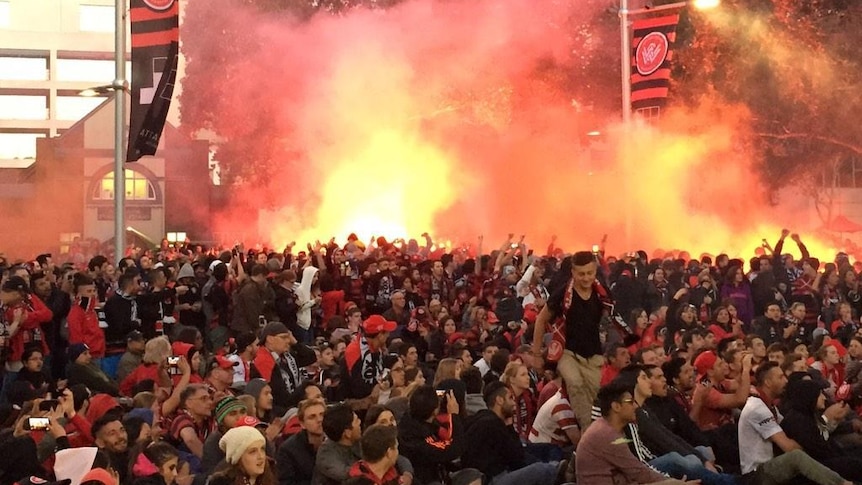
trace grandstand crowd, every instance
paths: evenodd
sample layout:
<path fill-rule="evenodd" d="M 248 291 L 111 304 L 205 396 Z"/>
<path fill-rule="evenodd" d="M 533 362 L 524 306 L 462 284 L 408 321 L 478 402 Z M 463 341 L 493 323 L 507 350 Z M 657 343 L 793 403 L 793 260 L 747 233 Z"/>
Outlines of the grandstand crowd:
<path fill-rule="evenodd" d="M 0 256 L 0 309 L 0 485 L 322 485 L 347 483 L 383 485 L 728 484 L 862 484 L 862 294 L 859 287 L 860 266 L 842 252 L 822 261 L 811 255 L 800 237 L 784 230 L 774 244 L 766 243 L 748 260 L 673 251 L 650 258 L 644 250 L 612 256 L 600 244 L 589 251 L 566 252 L 552 241 L 545 251 L 531 249 L 512 234 L 499 247 L 485 248 L 482 237 L 469 247 L 451 248 L 422 234 L 423 241 L 350 238 L 283 249 L 208 248 L 187 243 L 132 250 L 118 261 L 77 252 L 68 261 L 45 254 L 19 261 Z M 803 256 L 799 260 L 784 251 L 791 241 Z"/>

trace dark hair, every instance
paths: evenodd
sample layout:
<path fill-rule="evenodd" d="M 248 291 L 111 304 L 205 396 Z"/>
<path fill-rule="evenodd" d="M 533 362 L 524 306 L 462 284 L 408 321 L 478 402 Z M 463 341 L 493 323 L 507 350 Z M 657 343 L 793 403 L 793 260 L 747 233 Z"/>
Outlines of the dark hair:
<path fill-rule="evenodd" d="M 624 349 L 626 348 L 622 343 L 614 342 L 607 345 L 604 357 L 609 360 L 613 358 L 616 358 L 616 354 L 619 349 Z"/>
<path fill-rule="evenodd" d="M 490 370 L 501 376 L 510 360 L 510 353 L 507 349 L 501 348 L 496 352 L 494 353 L 489 364 Z"/>
<path fill-rule="evenodd" d="M 265 276 L 269 273 L 265 265 L 259 264 L 254 264 L 251 269 L 250 276 L 254 277 L 255 276 Z"/>
<path fill-rule="evenodd" d="M 771 361 L 766 361 L 758 366 L 754 374 L 755 383 L 758 385 L 763 385 L 768 372 L 774 368 L 780 367 L 779 364 Z"/>
<path fill-rule="evenodd" d="M 133 445 L 136 441 L 140 434 L 141 430 L 146 422 L 142 417 L 138 416 L 126 416 L 122 421 L 123 426 L 126 430 L 129 443 Z"/>
<path fill-rule="evenodd" d="M 38 353 L 43 355 L 44 358 L 44 353 L 41 347 L 37 345 L 27 345 L 23 351 L 21 361 L 25 362 L 31 358 L 33 354 Z"/>
<path fill-rule="evenodd" d="M 344 432 L 352 428 L 355 414 L 349 405 L 345 404 L 338 404 L 327 408 L 325 412 L 322 425 L 324 433 L 328 439 L 336 442 L 342 439 Z"/>
<path fill-rule="evenodd" d="M 376 463 L 383 459 L 388 451 L 397 445 L 398 431 L 396 427 L 384 425 L 371 425 L 363 434 L 360 442 L 361 448 L 362 459 L 370 463 Z"/>
<path fill-rule="evenodd" d="M 111 410 L 104 415 L 99 418 L 92 424 L 91 429 L 91 436 L 97 437 L 101 430 L 103 428 L 107 425 L 116 421 L 122 422 L 122 417 L 120 413 L 115 410 Z"/>
<path fill-rule="evenodd" d="M 634 395 L 634 391 L 637 385 L 637 380 L 640 373 L 644 370 L 643 366 L 636 364 L 632 364 L 620 370 L 618 376 L 612 382 L 617 382 L 625 386 L 627 390 Z"/>
<path fill-rule="evenodd" d="M 394 411 L 385 405 L 379 404 L 374 404 L 368 408 L 365 417 L 363 424 L 363 429 L 369 428 L 375 424 L 377 420 L 383 412 L 388 411 L 395 415 Z"/>
<path fill-rule="evenodd" d="M 408 402 L 410 416 L 419 421 L 424 421 L 434 415 L 440 404 L 440 399 L 437 395 L 435 390 L 432 386 L 424 385 L 416 388 L 410 397 Z"/>
<path fill-rule="evenodd" d="M 400 343 L 397 351 L 398 355 L 402 357 L 402 358 L 406 357 L 408 353 L 410 348 L 419 348 L 414 343 L 407 341 Z"/>
<path fill-rule="evenodd" d="M 129 467 L 128 476 L 135 478 L 142 478 L 134 473 L 134 467 L 140 454 L 142 454 L 154 465 L 158 468 L 160 468 L 171 459 L 175 458 L 179 458 L 179 452 L 172 446 L 165 442 L 154 442 L 148 440 L 135 447 L 129 457 Z"/>
<path fill-rule="evenodd" d="M 787 353 L 787 349 L 783 343 L 778 342 L 774 342 L 767 347 L 767 356 L 769 353 L 778 352 L 782 352 L 783 354 Z"/>
<path fill-rule="evenodd" d="M 607 385 L 600 388 L 597 395 L 597 402 L 602 416 L 607 417 L 610 413 L 610 411 L 614 402 L 619 402 L 625 394 L 631 394 L 631 390 L 627 386 L 620 382 L 614 381 Z"/>
<path fill-rule="evenodd" d="M 124 271 L 118 279 L 118 288 L 122 291 L 128 286 L 134 284 L 134 280 L 139 275 L 135 272 L 129 271 Z"/>
<path fill-rule="evenodd" d="M 186 402 L 190 398 L 196 393 L 202 390 L 207 391 L 207 387 L 202 384 L 189 384 L 186 388 L 181 391 L 180 396 L 180 401 L 179 405 L 181 408 L 185 408 Z"/>
<path fill-rule="evenodd" d="M 584 266 L 596 262 L 596 257 L 592 252 L 588 251 L 578 251 L 572 256 L 571 263 L 572 266 Z"/>
<path fill-rule="evenodd" d="M 662 369 L 664 373 L 667 380 L 671 382 L 675 379 L 679 378 L 680 373 L 682 368 L 687 362 L 687 360 L 682 358 L 675 358 L 666 362 L 662 365 Z"/>
<path fill-rule="evenodd" d="M 94 279 L 85 273 L 79 272 L 74 274 L 72 281 L 73 291 L 75 293 L 77 293 L 80 287 L 94 284 Z"/>
<path fill-rule="evenodd" d="M 95 255 L 88 263 L 88 270 L 95 271 L 108 262 L 107 258 L 102 255 Z"/>
<path fill-rule="evenodd" d="M 474 366 L 468 366 L 461 370 L 460 376 L 460 380 L 464 382 L 467 394 L 481 394 L 484 384 L 480 370 Z"/>
<path fill-rule="evenodd" d="M 302 401 L 306 399 L 306 392 L 309 387 L 318 387 L 322 392 L 323 390 L 320 385 L 313 381 L 309 380 L 302 381 L 297 387 L 288 397 L 285 404 L 287 408 L 291 408 L 295 407 Z"/>
<path fill-rule="evenodd" d="M 483 397 L 487 407 L 492 408 L 497 397 L 502 396 L 509 392 L 508 386 L 499 381 L 493 381 L 485 386 L 483 392 Z"/>
<path fill-rule="evenodd" d="M 257 339 L 257 335 L 252 332 L 243 332 L 235 337 L 234 341 L 236 345 L 236 350 L 238 354 L 243 352 Z"/>

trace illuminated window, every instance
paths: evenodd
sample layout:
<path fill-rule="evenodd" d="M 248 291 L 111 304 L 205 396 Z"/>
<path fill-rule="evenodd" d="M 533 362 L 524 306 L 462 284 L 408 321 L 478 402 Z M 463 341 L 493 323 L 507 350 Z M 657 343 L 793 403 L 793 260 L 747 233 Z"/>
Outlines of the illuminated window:
<path fill-rule="evenodd" d="M 166 234 L 166 238 L 170 243 L 183 242 L 187 239 L 187 232 L 169 232 Z"/>
<path fill-rule="evenodd" d="M 0 28 L 9 27 L 11 24 L 10 6 L 10 2 L 6 1 L 0 0 Z"/>
<path fill-rule="evenodd" d="M 126 200 L 152 201 L 156 200 L 156 192 L 154 187 L 150 181 L 142 174 L 133 170 L 125 169 L 125 184 Z M 94 188 L 92 196 L 94 200 L 114 200 L 114 172 L 108 172 Z"/>
<path fill-rule="evenodd" d="M 115 60 L 58 58 L 56 65 L 56 78 L 60 81 L 71 81 L 90 82 L 95 86 L 109 84 L 115 77 Z M 125 79 L 131 79 L 131 62 L 126 62 L 126 66 Z"/>
<path fill-rule="evenodd" d="M 60 233 L 60 253 L 67 253 L 70 251 L 71 245 L 75 240 L 81 238 L 81 233 Z"/>
<path fill-rule="evenodd" d="M 56 100 L 56 109 L 55 118 L 59 120 L 69 120 L 76 121 L 82 118 L 88 114 L 99 105 L 107 99 L 103 97 L 61 96 L 58 96 Z"/>
<path fill-rule="evenodd" d="M 47 96 L 27 95 L 0 95 L 0 119 L 31 120 L 44 120 L 48 118 L 47 101 Z"/>
<path fill-rule="evenodd" d="M 48 71 L 47 58 L 43 57 L 24 57 L 0 56 L 0 76 L 4 80 L 30 80 L 39 81 L 48 79 Z M 0 2 L 0 18 L 2 18 L 2 2 Z"/>
<path fill-rule="evenodd" d="M 45 137 L 45 133 L 0 133 L 0 159 L 7 160 L 35 160 L 36 152 L 36 141 L 38 138 Z"/>
<path fill-rule="evenodd" d="M 115 22 L 114 7 L 102 5 L 81 5 L 79 12 L 79 26 L 81 31 L 96 32 L 114 32 Z"/>

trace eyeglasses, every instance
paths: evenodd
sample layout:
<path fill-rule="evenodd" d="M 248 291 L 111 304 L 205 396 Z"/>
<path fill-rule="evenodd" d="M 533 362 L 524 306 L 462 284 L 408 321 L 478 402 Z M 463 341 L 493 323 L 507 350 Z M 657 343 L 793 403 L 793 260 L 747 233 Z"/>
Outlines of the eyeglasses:
<path fill-rule="evenodd" d="M 638 406 L 638 403 L 632 398 L 628 398 L 626 399 L 622 399 L 620 402 L 620 403 L 631 404 L 635 406 Z"/>

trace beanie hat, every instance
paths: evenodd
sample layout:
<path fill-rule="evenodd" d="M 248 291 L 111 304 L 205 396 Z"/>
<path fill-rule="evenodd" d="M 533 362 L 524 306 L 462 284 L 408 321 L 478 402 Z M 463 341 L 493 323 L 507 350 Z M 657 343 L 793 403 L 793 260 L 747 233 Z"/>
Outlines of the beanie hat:
<path fill-rule="evenodd" d="M 84 343 L 73 343 L 68 348 L 68 356 L 70 362 L 75 362 L 78 357 L 90 348 Z"/>
<path fill-rule="evenodd" d="M 238 409 L 248 410 L 245 404 L 234 396 L 229 396 L 220 400 L 216 405 L 213 414 L 215 417 L 218 424 L 222 424 L 225 417 L 232 411 Z"/>
<path fill-rule="evenodd" d="M 264 436 L 255 427 L 241 426 L 228 430 L 220 440 L 219 445 L 220 449 L 225 452 L 226 461 L 230 464 L 234 465 L 238 463 L 245 452 L 251 445 L 257 442 L 265 442 Z"/>
<path fill-rule="evenodd" d="M 269 383 L 263 379 L 259 378 L 254 378 L 249 381 L 246 385 L 244 393 L 255 398 L 255 401 L 259 400 L 260 394 L 264 387 L 269 385 Z"/>

